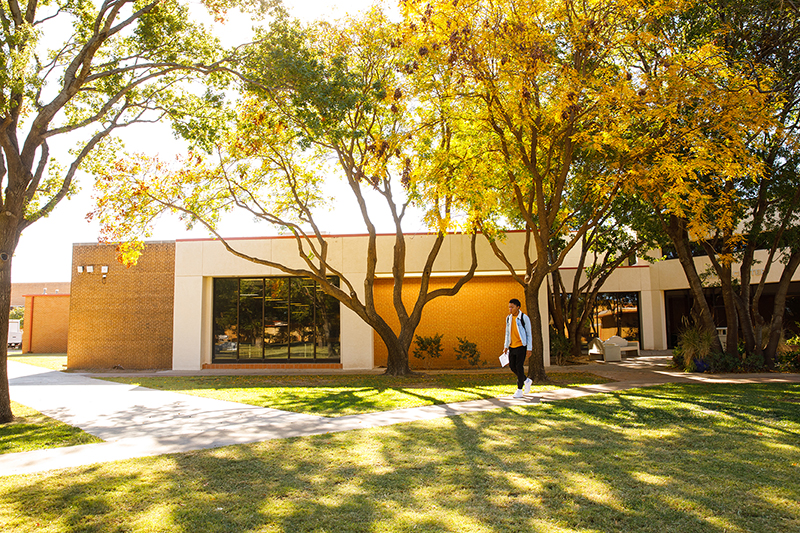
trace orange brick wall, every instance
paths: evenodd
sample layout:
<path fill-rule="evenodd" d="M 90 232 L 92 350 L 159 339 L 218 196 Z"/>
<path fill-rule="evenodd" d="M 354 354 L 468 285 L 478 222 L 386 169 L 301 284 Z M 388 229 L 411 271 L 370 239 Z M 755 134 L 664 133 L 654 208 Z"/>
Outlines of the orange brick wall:
<path fill-rule="evenodd" d="M 411 355 L 416 345 L 412 343 L 409 359 L 412 369 L 453 369 L 472 368 L 466 360 L 456 360 L 455 349 L 458 345 L 457 336 L 477 344 L 477 348 L 481 355 L 481 366 L 499 367 L 498 357 L 503 349 L 505 321 L 508 311 L 508 301 L 515 297 L 524 303 L 524 293 L 520 285 L 507 276 L 474 277 L 455 296 L 438 298 L 426 305 L 421 322 L 415 333 L 422 336 L 443 335 L 442 343 L 443 349 L 441 357 L 430 361 L 430 366 Z M 383 317 L 397 317 L 392 302 L 393 279 L 380 279 L 375 281 L 375 297 L 377 310 Z M 404 301 L 409 311 L 419 289 L 419 279 L 407 279 L 404 284 Z M 384 343 L 376 333 L 374 340 L 375 366 L 386 366 L 388 352 Z M 431 280 L 430 289 L 451 287 L 458 278 L 437 278 Z M 387 320 L 395 331 L 399 331 L 399 320 Z"/>
<path fill-rule="evenodd" d="M 24 353 L 66 353 L 68 349 L 68 338 L 70 299 L 70 294 L 60 294 L 56 295 L 25 295 L 25 306 L 22 351 Z"/>
<path fill-rule="evenodd" d="M 125 369 L 171 369 L 172 360 L 175 242 L 147 242 L 137 265 L 127 268 L 116 261 L 116 246 L 101 244 L 74 244 L 73 251 L 68 361 L 68 369 L 109 368 L 120 366 Z M 93 265 L 93 273 L 77 273 L 77 266 Z M 109 268 L 104 280 L 101 270 L 104 265 Z"/>

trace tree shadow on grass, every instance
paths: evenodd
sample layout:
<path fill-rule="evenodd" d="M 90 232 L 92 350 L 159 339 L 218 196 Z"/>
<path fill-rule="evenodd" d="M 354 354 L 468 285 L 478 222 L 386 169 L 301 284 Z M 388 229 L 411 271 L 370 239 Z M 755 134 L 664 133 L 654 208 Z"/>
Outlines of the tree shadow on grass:
<path fill-rule="evenodd" d="M 774 431 L 760 439 L 753 436 L 762 423 L 756 418 L 730 418 L 701 414 L 687 404 L 704 404 L 707 398 L 684 399 L 680 387 L 649 389 L 370 429 L 269 442 L 130 461 L 0 481 L 0 523 L 8 531 L 35 531 L 34 523 L 53 524 L 53 531 L 174 531 L 178 532 L 267 531 L 293 532 L 316 531 L 358 532 L 386 531 L 509 532 L 530 531 L 632 531 L 650 533 L 748 531 L 771 533 L 800 530 L 800 489 L 796 465 L 800 444 L 785 432 Z M 773 412 L 770 402 L 750 407 L 757 413 Z M 786 422 L 791 432 L 800 427 L 796 415 Z M 742 405 L 734 402 L 727 408 L 719 397 L 712 401 L 726 410 Z"/>

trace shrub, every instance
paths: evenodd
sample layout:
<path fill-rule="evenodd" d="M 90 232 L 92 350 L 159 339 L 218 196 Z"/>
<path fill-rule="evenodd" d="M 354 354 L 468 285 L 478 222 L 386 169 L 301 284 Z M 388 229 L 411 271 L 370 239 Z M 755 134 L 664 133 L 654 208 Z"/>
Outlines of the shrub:
<path fill-rule="evenodd" d="M 783 372 L 800 372 L 800 350 L 798 346 L 795 350 L 789 350 L 781 351 L 776 354 L 776 370 Z"/>
<path fill-rule="evenodd" d="M 720 353 L 714 353 L 710 355 L 709 362 L 712 372 L 721 373 L 727 373 L 741 371 L 742 369 L 742 358 L 738 355 L 732 355 L 726 352 L 722 352 Z"/>
<path fill-rule="evenodd" d="M 796 372 L 800 371 L 800 336 L 795 336 L 781 343 L 776 354 L 776 370 L 784 372 Z"/>
<path fill-rule="evenodd" d="M 761 353 L 743 353 L 742 370 L 753 372 L 764 370 L 765 365 L 765 360 L 763 354 Z M 740 344 L 740 350 L 744 352 L 744 346 Z"/>
<path fill-rule="evenodd" d="M 565 364 L 568 357 L 571 353 L 572 345 L 568 337 L 562 332 L 551 326 L 549 329 L 550 337 L 550 351 L 551 361 L 560 366 Z"/>
<path fill-rule="evenodd" d="M 701 369 L 697 366 L 703 367 L 709 365 L 713 368 L 711 360 L 712 348 L 715 333 L 709 332 L 702 329 L 697 326 L 688 326 L 679 335 L 678 342 L 678 346 L 673 353 L 673 359 L 677 367 L 689 372 Z"/>
<path fill-rule="evenodd" d="M 17 307 L 10 310 L 9 319 L 16 319 L 20 320 L 20 328 L 24 330 L 24 307 Z"/>
<path fill-rule="evenodd" d="M 456 359 L 461 360 L 466 359 L 471 366 L 479 366 L 481 355 L 477 348 L 476 344 L 467 340 L 466 338 L 457 337 L 458 341 L 458 345 L 455 350 Z"/>
<path fill-rule="evenodd" d="M 413 355 L 414 357 L 426 362 L 426 368 L 429 368 L 431 359 L 440 357 L 442 353 L 442 348 L 441 341 L 444 335 L 436 334 L 429 337 L 416 335 L 415 338 L 416 347 L 413 351 Z"/>

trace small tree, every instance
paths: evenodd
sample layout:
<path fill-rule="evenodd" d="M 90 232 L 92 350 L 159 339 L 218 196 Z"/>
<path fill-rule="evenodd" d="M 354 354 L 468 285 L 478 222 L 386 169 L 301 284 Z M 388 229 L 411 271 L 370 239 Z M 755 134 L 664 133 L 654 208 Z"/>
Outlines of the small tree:
<path fill-rule="evenodd" d="M 478 366 L 481 361 L 481 354 L 477 348 L 477 344 L 469 341 L 465 338 L 457 337 L 458 345 L 455 349 L 456 360 L 465 360 L 472 366 Z"/>
<path fill-rule="evenodd" d="M 413 356 L 418 359 L 425 362 L 426 368 L 430 369 L 430 360 L 438 358 L 442 355 L 442 346 L 441 342 L 443 335 L 439 334 L 435 334 L 432 336 L 423 336 L 415 335 L 415 341 L 416 347 L 413 351 Z"/>

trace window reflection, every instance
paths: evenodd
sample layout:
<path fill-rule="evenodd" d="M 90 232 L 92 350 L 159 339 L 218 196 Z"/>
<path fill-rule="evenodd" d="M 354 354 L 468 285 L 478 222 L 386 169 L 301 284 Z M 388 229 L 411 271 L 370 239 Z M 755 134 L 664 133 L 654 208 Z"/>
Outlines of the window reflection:
<path fill-rule="evenodd" d="M 340 356 L 340 324 L 339 301 L 326 294 L 312 279 L 283 277 L 247 279 L 223 278 L 214 280 L 214 360 L 218 362 L 280 360 L 311 361 L 315 360 L 338 361 Z M 338 287 L 339 278 L 331 277 L 331 282 Z"/>
<path fill-rule="evenodd" d="M 239 305 L 239 359 L 262 359 L 263 332 L 262 328 L 264 295 L 264 279 L 241 279 L 239 288 L 240 292 Z"/>
<path fill-rule="evenodd" d="M 267 278 L 265 282 L 265 295 L 264 332 L 265 344 L 264 357 L 268 359 L 286 359 L 288 355 L 289 338 L 288 331 L 288 302 L 290 278 Z"/>
<path fill-rule="evenodd" d="M 615 335 L 630 341 L 641 341 L 640 334 L 639 303 L 639 293 L 632 292 L 628 293 L 602 293 L 598 294 L 594 309 L 594 318 L 592 326 L 592 335 L 605 340 Z"/>
<path fill-rule="evenodd" d="M 237 334 L 238 312 L 238 279 L 214 279 L 214 322 L 213 326 L 214 344 L 214 359 L 236 359 L 238 355 L 238 338 Z"/>

